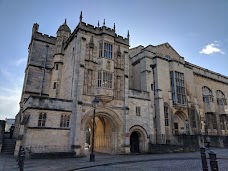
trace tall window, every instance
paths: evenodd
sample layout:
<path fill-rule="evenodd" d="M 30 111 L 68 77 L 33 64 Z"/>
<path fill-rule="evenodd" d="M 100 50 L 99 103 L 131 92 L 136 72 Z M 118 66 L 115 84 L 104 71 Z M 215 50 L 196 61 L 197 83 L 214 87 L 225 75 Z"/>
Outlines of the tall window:
<path fill-rule="evenodd" d="M 57 87 L 57 82 L 54 82 L 53 85 L 53 89 L 56 89 Z"/>
<path fill-rule="evenodd" d="M 38 122 L 38 126 L 44 127 L 46 122 L 46 113 L 40 113 L 39 116 Z"/>
<path fill-rule="evenodd" d="M 184 104 L 186 104 L 186 97 L 184 81 L 184 74 L 176 71 L 171 71 L 170 73 L 170 77 L 171 85 L 172 95 L 173 103 Z"/>
<path fill-rule="evenodd" d="M 191 124 L 193 128 L 196 128 L 196 119 L 195 114 L 195 110 L 192 106 L 191 111 Z"/>
<path fill-rule="evenodd" d="M 212 92 L 208 87 L 204 86 L 203 88 L 202 86 L 203 98 L 203 102 L 209 104 L 211 102 L 213 102 L 213 97 Z"/>
<path fill-rule="evenodd" d="M 136 116 L 140 116 L 141 114 L 141 107 L 136 107 Z"/>
<path fill-rule="evenodd" d="M 55 64 L 55 70 L 58 70 L 58 64 Z"/>
<path fill-rule="evenodd" d="M 225 96 L 223 92 L 219 90 L 217 90 L 216 93 L 217 100 L 217 104 L 220 106 L 227 105 L 227 102 Z"/>
<path fill-rule="evenodd" d="M 206 113 L 206 127 L 209 129 L 217 129 L 216 116 L 214 113 Z"/>
<path fill-rule="evenodd" d="M 113 77 L 112 79 L 113 75 L 112 77 L 113 74 L 105 71 L 98 71 L 98 75 L 97 86 L 100 87 L 108 88 L 112 88 L 112 83 Z"/>
<path fill-rule="evenodd" d="M 70 116 L 68 115 L 63 115 L 62 113 L 60 120 L 60 127 L 69 127 Z"/>
<path fill-rule="evenodd" d="M 165 105 L 164 108 L 165 124 L 165 126 L 169 126 L 169 109 L 167 105 Z"/>
<path fill-rule="evenodd" d="M 99 57 L 104 57 L 109 59 L 113 59 L 112 58 L 113 45 L 107 42 L 100 42 L 99 45 Z"/>

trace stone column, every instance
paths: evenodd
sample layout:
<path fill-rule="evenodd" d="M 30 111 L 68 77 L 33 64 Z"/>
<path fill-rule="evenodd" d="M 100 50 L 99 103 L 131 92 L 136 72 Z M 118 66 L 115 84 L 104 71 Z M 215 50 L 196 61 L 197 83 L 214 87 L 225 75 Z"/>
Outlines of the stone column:
<path fill-rule="evenodd" d="M 125 51 L 124 54 L 124 60 L 125 58 L 124 67 L 124 106 L 123 125 L 124 141 L 124 153 L 130 153 L 130 140 L 129 127 L 128 122 L 129 118 L 129 114 L 128 99 L 129 82 L 129 61 L 128 52 Z"/>
<path fill-rule="evenodd" d="M 75 45 L 76 49 L 74 58 L 75 62 L 74 66 L 73 81 L 72 100 L 73 98 L 72 107 L 72 111 L 70 125 L 70 145 L 72 145 L 73 146 L 75 151 L 76 151 L 76 155 L 82 155 L 83 151 L 85 150 L 81 148 L 84 147 L 81 143 L 81 134 L 80 130 L 81 124 L 81 110 L 83 88 L 84 74 L 84 68 L 82 64 L 81 66 L 81 60 L 83 60 L 85 56 L 85 39 L 82 39 L 82 37 L 78 35 L 78 36 L 75 40 Z"/>
<path fill-rule="evenodd" d="M 155 99 L 156 103 L 156 121 L 157 131 L 156 140 L 157 144 L 165 144 L 165 131 L 164 114 L 164 104 L 162 96 L 162 90 L 158 89 L 157 90 Z"/>

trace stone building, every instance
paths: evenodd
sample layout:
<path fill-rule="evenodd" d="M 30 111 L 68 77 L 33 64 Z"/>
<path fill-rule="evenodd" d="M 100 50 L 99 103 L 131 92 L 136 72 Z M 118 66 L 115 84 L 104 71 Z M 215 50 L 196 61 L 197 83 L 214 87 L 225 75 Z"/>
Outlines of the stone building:
<path fill-rule="evenodd" d="M 150 144 L 181 144 L 180 135 L 185 134 L 191 136 L 195 134 L 200 145 L 203 141 L 204 135 L 210 136 L 216 145 L 223 146 L 228 132 L 228 108 L 227 104 L 228 90 L 228 77 L 190 63 L 176 52 L 168 42 L 157 46 L 149 45 L 145 47 L 141 46 L 130 48 L 129 42 L 130 38 L 129 31 L 125 39 L 115 33 L 115 26 L 109 29 L 105 24 L 105 20 L 102 26 L 94 26 L 83 22 L 81 13 L 79 22 L 72 33 L 65 20 L 59 28 L 55 37 L 40 33 L 38 24 L 33 25 L 24 80 L 19 112 L 16 117 L 16 128 L 14 136 L 18 138 L 15 154 L 21 144 L 32 151 L 44 147 L 61 149 L 67 147 L 75 150 L 78 155 L 84 155 L 86 142 L 90 145 L 94 107 L 92 102 L 95 97 L 100 101 L 96 107 L 95 130 L 95 151 L 114 154 L 136 152 L 149 152 Z"/>

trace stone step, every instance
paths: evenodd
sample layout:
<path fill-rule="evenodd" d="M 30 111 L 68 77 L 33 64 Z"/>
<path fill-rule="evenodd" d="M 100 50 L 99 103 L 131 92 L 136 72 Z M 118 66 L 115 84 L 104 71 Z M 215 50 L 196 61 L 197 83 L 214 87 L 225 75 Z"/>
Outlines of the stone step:
<path fill-rule="evenodd" d="M 16 139 L 10 139 L 6 138 L 3 140 L 2 151 L 0 152 L 4 153 L 13 154 L 14 152 L 16 141 Z"/>
<path fill-rule="evenodd" d="M 3 144 L 15 144 L 17 142 L 13 141 L 15 142 L 7 142 L 3 141 Z"/>
<path fill-rule="evenodd" d="M 2 152 L 14 152 L 14 149 L 2 149 Z"/>
<path fill-rule="evenodd" d="M 3 144 L 15 144 L 17 142 L 3 142 Z"/>

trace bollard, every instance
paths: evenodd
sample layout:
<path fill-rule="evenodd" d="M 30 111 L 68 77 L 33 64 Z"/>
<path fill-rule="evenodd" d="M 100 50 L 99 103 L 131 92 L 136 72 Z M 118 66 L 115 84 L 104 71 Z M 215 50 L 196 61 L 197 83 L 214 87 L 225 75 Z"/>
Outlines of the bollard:
<path fill-rule="evenodd" d="M 19 158 L 18 164 L 20 171 L 24 171 L 24 163 L 25 155 L 25 151 L 23 147 L 21 149 L 20 155 L 21 154 Z"/>
<path fill-rule="evenodd" d="M 219 171 L 218 166 L 218 164 L 216 154 L 213 150 L 210 150 L 209 153 L 210 165 L 211 171 Z"/>
<path fill-rule="evenodd" d="M 205 147 L 202 147 L 200 148 L 201 158 L 203 171 L 208 171 L 207 159 L 206 158 Z"/>
<path fill-rule="evenodd" d="M 19 149 L 17 159 L 17 161 L 19 161 L 21 153 L 22 146 L 20 146 Z"/>

